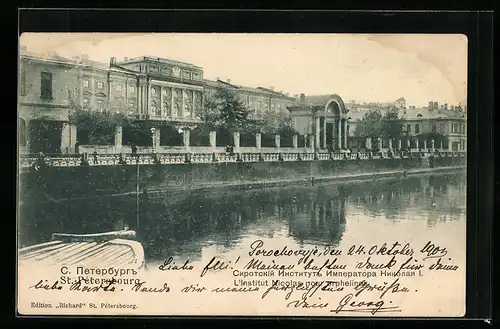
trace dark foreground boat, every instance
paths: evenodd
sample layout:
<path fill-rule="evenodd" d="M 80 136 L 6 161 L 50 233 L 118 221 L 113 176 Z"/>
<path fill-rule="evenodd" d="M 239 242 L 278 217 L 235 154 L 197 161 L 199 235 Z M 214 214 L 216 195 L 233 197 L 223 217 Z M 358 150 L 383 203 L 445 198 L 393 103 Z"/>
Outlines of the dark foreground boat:
<path fill-rule="evenodd" d="M 76 265 L 82 265 L 88 268 L 94 266 L 99 267 L 130 268 L 139 269 L 143 268 L 145 263 L 144 254 L 144 250 L 140 242 L 135 241 L 136 235 L 135 231 L 129 230 L 92 234 L 68 234 L 54 233 L 51 242 L 44 243 L 23 248 L 19 250 L 19 265 L 23 265 L 36 264 L 37 266 L 52 265 L 65 266 Z"/>

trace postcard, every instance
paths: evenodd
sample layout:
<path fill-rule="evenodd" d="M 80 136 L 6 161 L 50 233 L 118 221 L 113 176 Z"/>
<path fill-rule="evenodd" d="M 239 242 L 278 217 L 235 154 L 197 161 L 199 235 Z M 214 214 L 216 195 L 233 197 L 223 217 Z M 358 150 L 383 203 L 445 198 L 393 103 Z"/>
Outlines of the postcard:
<path fill-rule="evenodd" d="M 197 316 L 460 317 L 465 313 L 466 259 L 467 38 L 459 34 L 195 34 L 23 33 L 19 39 L 18 134 L 17 305 L 19 315 Z"/>

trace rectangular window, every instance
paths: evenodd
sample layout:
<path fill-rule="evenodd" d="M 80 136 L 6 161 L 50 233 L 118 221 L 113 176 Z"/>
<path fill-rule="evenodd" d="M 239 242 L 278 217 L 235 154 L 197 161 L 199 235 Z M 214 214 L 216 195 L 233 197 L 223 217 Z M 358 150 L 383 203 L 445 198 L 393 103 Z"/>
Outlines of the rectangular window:
<path fill-rule="evenodd" d="M 119 93 L 120 92 L 122 91 L 122 85 L 121 84 L 117 84 L 116 89 Z"/>
<path fill-rule="evenodd" d="M 103 102 L 102 100 L 98 100 L 97 103 L 97 109 L 101 112 L 103 112 Z"/>
<path fill-rule="evenodd" d="M 410 134 L 411 132 L 411 126 L 409 123 L 407 126 L 407 133 Z"/>
<path fill-rule="evenodd" d="M 41 72 L 41 98 L 44 99 L 52 99 L 52 74 L 47 72 Z"/>
<path fill-rule="evenodd" d="M 418 134 L 419 134 L 420 130 L 419 128 L 419 124 L 415 124 L 415 133 Z"/>
<path fill-rule="evenodd" d="M 103 82 L 98 81 L 97 84 L 97 88 L 99 89 L 103 89 Z"/>
<path fill-rule="evenodd" d="M 83 79 L 83 87 L 88 88 L 89 86 L 89 80 L 85 79 L 84 81 Z"/>
<path fill-rule="evenodd" d="M 130 93 L 134 93 L 135 91 L 135 86 L 129 86 L 129 91 Z"/>
<path fill-rule="evenodd" d="M 24 96 L 26 91 L 25 90 L 25 82 L 26 84 L 25 75 L 25 71 L 23 70 L 21 71 L 20 84 L 20 95 L 23 96 Z"/>

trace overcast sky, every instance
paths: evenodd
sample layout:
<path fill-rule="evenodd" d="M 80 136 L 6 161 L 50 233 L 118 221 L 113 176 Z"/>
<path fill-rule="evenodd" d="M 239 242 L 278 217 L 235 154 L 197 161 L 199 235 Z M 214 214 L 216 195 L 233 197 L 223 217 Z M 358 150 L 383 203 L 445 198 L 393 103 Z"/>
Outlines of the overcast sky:
<path fill-rule="evenodd" d="M 407 99 L 409 105 L 424 106 L 431 100 L 442 103 L 466 105 L 467 59 L 467 38 L 461 35 L 399 35 L 395 34 L 361 35 L 339 34 L 109 34 L 97 33 L 75 34 L 22 34 L 20 41 L 21 46 L 26 46 L 29 51 L 42 54 L 54 51 L 67 58 L 85 53 L 93 60 L 107 62 L 111 56 L 119 61 L 126 57 L 154 56 L 187 62 L 203 67 L 205 79 L 214 79 L 218 77 L 223 80 L 230 79 L 232 83 L 255 87 L 271 87 L 292 94 L 338 94 L 346 101 L 354 100 L 362 102 L 381 102 L 392 101 L 400 97 Z"/>

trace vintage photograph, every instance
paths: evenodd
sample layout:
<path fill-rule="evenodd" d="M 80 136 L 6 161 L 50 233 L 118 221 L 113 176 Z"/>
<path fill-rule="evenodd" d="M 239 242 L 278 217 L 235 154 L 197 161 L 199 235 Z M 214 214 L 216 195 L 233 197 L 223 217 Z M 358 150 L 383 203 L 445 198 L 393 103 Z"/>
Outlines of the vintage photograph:
<path fill-rule="evenodd" d="M 23 33 L 19 38 L 18 130 L 17 307 L 22 315 L 305 316 L 426 316 L 459 317 L 465 314 L 467 102 L 467 36 L 449 34 L 339 34 Z"/>

